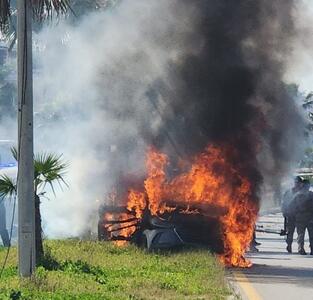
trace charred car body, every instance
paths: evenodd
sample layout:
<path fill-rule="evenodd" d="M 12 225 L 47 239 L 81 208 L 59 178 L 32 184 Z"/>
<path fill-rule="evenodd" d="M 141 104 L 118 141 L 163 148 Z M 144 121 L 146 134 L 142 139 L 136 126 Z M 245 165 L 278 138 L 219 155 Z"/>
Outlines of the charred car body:
<path fill-rule="evenodd" d="M 125 207 L 121 206 L 101 206 L 99 210 L 98 235 L 99 240 L 120 241 L 127 241 L 141 247 L 147 248 L 150 251 L 154 250 L 171 249 L 179 248 L 184 246 L 201 247 L 206 247 L 216 253 L 223 253 L 223 246 L 222 231 L 217 217 L 206 216 L 201 214 L 190 214 L 181 209 L 177 208 L 169 213 L 165 213 L 158 216 L 152 216 L 148 209 L 145 210 L 142 218 L 136 218 L 135 214 L 130 211 Z"/>

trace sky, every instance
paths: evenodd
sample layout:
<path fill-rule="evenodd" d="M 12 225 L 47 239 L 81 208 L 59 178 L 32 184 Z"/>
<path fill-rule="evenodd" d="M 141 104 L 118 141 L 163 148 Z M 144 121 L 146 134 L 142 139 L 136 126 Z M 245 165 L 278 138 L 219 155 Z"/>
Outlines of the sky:
<path fill-rule="evenodd" d="M 313 45 L 312 41 L 313 37 L 313 29 L 312 25 L 313 17 L 313 0 L 299 0 L 296 7 L 294 12 L 295 14 L 296 26 L 297 32 L 293 39 L 292 45 L 289 58 L 287 64 L 287 68 L 285 78 L 286 81 L 290 83 L 295 83 L 299 84 L 300 90 L 303 92 L 308 93 L 313 90 Z"/>

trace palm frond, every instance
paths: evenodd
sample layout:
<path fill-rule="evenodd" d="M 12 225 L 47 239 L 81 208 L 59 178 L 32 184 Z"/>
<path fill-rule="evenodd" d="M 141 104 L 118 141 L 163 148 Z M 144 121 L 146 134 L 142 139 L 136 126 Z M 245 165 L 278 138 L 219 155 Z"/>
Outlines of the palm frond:
<path fill-rule="evenodd" d="M 41 21 L 47 18 L 51 18 L 55 12 L 58 15 L 62 14 L 66 14 L 68 10 L 71 10 L 70 5 L 70 0 L 26 0 L 28 1 L 32 1 L 32 7 L 34 19 Z M 5 32 L 9 25 L 9 21 L 12 7 L 11 6 L 10 0 L 0 0 L 0 31 Z"/>
<path fill-rule="evenodd" d="M 1 175 L 0 178 L 0 198 L 9 197 L 16 195 L 17 189 L 15 181 L 11 178 L 6 175 Z"/>
<path fill-rule="evenodd" d="M 69 0 L 32 0 L 32 4 L 33 12 L 35 18 L 40 21 L 47 18 L 51 18 L 54 12 L 58 15 L 62 14 L 66 14 L 68 10 L 70 7 Z"/>
<path fill-rule="evenodd" d="M 68 164 L 62 160 L 62 155 L 58 155 L 45 153 L 41 153 L 36 155 L 34 161 L 34 168 L 35 172 L 34 176 L 35 180 L 35 189 L 42 185 L 45 187 L 47 183 L 51 188 L 53 192 L 55 192 L 53 183 L 57 181 L 59 185 L 62 186 L 62 184 L 68 186 L 64 179 L 68 166 Z"/>
<path fill-rule="evenodd" d="M 12 155 L 15 160 L 18 161 L 18 152 L 16 147 L 12 147 L 11 150 Z"/>
<path fill-rule="evenodd" d="M 9 0 L 0 0 L 0 30 L 3 31 L 1 32 L 6 31 L 7 28 L 10 15 L 10 4 Z"/>

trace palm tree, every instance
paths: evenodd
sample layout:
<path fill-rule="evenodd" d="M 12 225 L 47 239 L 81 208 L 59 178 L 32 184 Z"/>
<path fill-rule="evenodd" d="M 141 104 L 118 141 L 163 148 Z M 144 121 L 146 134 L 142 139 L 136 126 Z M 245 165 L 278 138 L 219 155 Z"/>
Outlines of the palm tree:
<path fill-rule="evenodd" d="M 69 8 L 69 4 L 70 0 L 30 0 L 32 3 L 33 12 L 35 19 L 41 20 L 51 17 L 52 13 L 55 12 L 58 14 L 66 13 Z M 4 0 L 0 0 L 0 27 L 2 30 L 7 28 L 9 21 L 12 9 L 15 5 L 16 1 Z"/>
<path fill-rule="evenodd" d="M 78 17 L 82 16 L 87 12 L 110 8 L 119 3 L 120 0 L 32 0 L 33 11 L 35 19 L 41 21 L 46 18 L 51 18 L 53 12 L 56 12 L 56 14 L 66 14 L 70 10 L 73 16 Z M 6 30 L 10 30 L 9 34 L 12 34 L 16 26 L 16 22 L 15 18 L 12 18 L 12 13 L 16 7 L 16 0 L 0 0 L 0 28 L 2 31 Z"/>
<path fill-rule="evenodd" d="M 8 33 L 9 24 L 11 20 L 11 13 L 14 4 L 17 4 L 17 17 L 18 21 L 17 32 L 18 46 L 17 50 L 18 62 L 18 130 L 19 163 L 18 170 L 19 175 L 18 186 L 18 190 L 19 228 L 19 272 L 22 277 L 27 277 L 31 276 L 35 269 L 36 260 L 37 254 L 40 260 L 40 253 L 36 253 L 37 244 L 36 241 L 36 232 L 34 232 L 34 226 L 28 226 L 31 224 L 36 226 L 35 207 L 32 190 L 34 169 L 33 154 L 33 98 L 32 65 L 32 17 L 40 21 L 46 18 L 51 18 L 54 12 L 58 14 L 64 13 L 68 10 L 69 6 L 68 0 L 20 0 L 15 3 L 11 0 L 0 0 L 0 30 Z M 22 235 L 23 228 L 27 228 L 28 234 Z"/>
<path fill-rule="evenodd" d="M 78 7 L 87 1 L 81 0 L 0 0 L 0 31 L 9 34 L 13 32 L 11 46 L 17 37 L 19 41 L 17 49 L 18 63 L 18 122 L 19 168 L 20 180 L 18 181 L 19 199 L 18 203 L 20 212 L 19 217 L 19 272 L 22 277 L 29 277 L 34 272 L 36 255 L 33 244 L 35 235 L 29 228 L 34 228 L 28 224 L 36 223 L 34 219 L 34 204 L 32 201 L 33 169 L 34 171 L 33 160 L 33 94 L 32 71 L 32 18 L 38 21 L 51 18 L 55 15 L 65 14 L 69 11 L 73 11 L 69 4 L 73 1 Z M 96 10 L 102 6 L 107 8 L 107 3 L 113 1 L 113 4 L 119 0 L 94 0 Z M 16 7 L 18 23 L 17 30 L 17 34 L 15 34 L 13 10 Z M 30 237 L 21 234 L 22 229 L 27 227 L 29 231 Z M 93 0 L 87 0 L 90 4 Z"/>
<path fill-rule="evenodd" d="M 44 153 L 35 155 L 34 162 L 34 184 L 35 206 L 35 233 L 37 260 L 37 264 L 41 262 L 44 255 L 42 235 L 41 215 L 40 206 L 40 198 L 45 195 L 45 188 L 49 185 L 55 196 L 55 189 L 54 184 L 58 183 L 60 187 L 68 184 L 64 181 L 64 177 L 68 164 L 63 161 L 62 157 L 55 154 Z M 0 178 L 0 198 L 16 196 L 17 189 L 16 181 L 6 175 L 2 175 Z M 14 157 L 17 160 L 17 152 L 15 148 L 11 150 Z"/>

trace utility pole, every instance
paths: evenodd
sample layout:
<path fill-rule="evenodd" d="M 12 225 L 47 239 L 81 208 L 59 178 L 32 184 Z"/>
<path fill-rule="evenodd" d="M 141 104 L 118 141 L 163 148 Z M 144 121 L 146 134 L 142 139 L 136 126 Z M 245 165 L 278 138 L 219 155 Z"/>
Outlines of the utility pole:
<path fill-rule="evenodd" d="M 17 29 L 18 51 L 18 145 L 18 180 L 17 184 L 18 198 L 18 243 L 19 265 L 19 273 L 21 277 L 30 277 L 33 273 L 35 269 L 36 256 L 35 245 L 35 209 L 34 186 L 33 141 L 33 89 L 32 66 L 32 9 L 30 0 L 17 0 L 17 12 L 18 24 Z"/>

